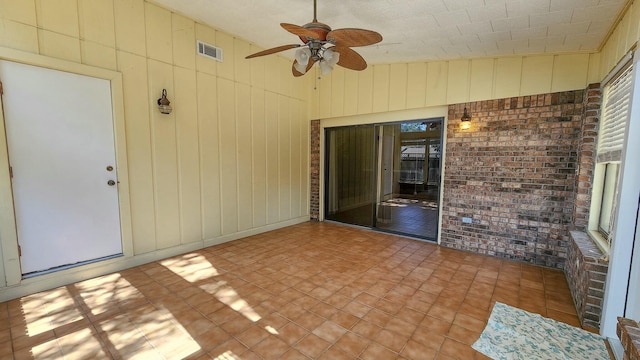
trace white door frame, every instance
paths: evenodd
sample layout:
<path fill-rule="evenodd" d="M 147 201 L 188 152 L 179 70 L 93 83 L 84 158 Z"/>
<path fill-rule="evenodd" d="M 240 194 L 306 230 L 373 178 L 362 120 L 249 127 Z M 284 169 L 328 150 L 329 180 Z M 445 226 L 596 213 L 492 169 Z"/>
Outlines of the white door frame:
<path fill-rule="evenodd" d="M 116 165 L 119 183 L 118 188 L 118 196 L 120 208 L 121 231 L 124 257 L 133 256 L 133 252 L 127 158 L 126 147 L 122 75 L 117 72 L 75 63 L 11 49 L 0 47 L 0 59 L 30 65 L 108 80 L 111 86 L 111 95 L 114 126 L 116 158 Z M 3 266 L 0 266 L 0 287 L 20 285 L 32 285 L 36 290 L 39 284 L 46 283 L 50 286 L 58 286 L 73 280 L 73 276 L 63 278 L 56 273 L 44 275 L 26 280 L 22 280 L 18 250 L 18 244 L 15 226 L 15 214 L 13 208 L 13 199 L 6 142 L 6 136 L 2 111 L 0 111 L 0 199 L 6 199 L 11 201 L 2 201 L 0 205 L 0 254 Z M 104 265 L 100 262 L 64 271 L 70 274 L 84 271 L 88 268 L 97 268 Z"/>

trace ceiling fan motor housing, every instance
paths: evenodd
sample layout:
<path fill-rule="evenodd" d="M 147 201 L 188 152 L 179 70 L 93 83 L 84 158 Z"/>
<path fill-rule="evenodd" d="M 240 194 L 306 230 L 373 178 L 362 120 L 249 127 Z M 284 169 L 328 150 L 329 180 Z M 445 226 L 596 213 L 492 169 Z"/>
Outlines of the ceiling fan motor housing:
<path fill-rule="evenodd" d="M 326 37 L 328 33 L 332 30 L 330 26 L 320 22 L 314 21 L 303 25 L 304 28 L 313 32 L 317 35 L 317 40 L 326 41 Z M 310 40 L 305 37 L 300 36 L 301 41 L 306 44 Z"/>

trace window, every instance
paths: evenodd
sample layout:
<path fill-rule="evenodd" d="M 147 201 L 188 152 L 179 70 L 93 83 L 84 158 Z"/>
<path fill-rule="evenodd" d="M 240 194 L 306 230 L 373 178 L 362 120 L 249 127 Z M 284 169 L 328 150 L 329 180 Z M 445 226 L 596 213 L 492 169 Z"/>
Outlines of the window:
<path fill-rule="evenodd" d="M 611 222 L 614 200 L 617 187 L 619 164 L 615 163 L 609 163 L 604 165 L 605 166 L 604 175 L 601 207 L 598 224 L 598 231 L 608 238 L 611 230 Z"/>
<path fill-rule="evenodd" d="M 421 122 L 408 122 L 406 123 L 402 123 L 401 126 L 401 132 L 422 132 L 426 131 L 428 125 L 424 122 L 420 123 Z"/>
<path fill-rule="evenodd" d="M 414 184 L 423 184 L 424 182 L 425 146 L 426 140 L 403 140 L 401 146 L 400 161 L 401 169 L 399 182 L 403 183 Z"/>
<path fill-rule="evenodd" d="M 591 212 L 589 224 L 590 233 L 605 253 L 609 252 L 615 220 L 616 198 L 621 158 L 629 112 L 629 106 L 631 99 L 631 88 L 633 75 L 631 61 L 629 61 L 618 70 L 611 80 L 606 83 L 603 89 L 603 102 L 601 111 L 599 132 L 598 136 L 597 153 L 592 194 Z"/>

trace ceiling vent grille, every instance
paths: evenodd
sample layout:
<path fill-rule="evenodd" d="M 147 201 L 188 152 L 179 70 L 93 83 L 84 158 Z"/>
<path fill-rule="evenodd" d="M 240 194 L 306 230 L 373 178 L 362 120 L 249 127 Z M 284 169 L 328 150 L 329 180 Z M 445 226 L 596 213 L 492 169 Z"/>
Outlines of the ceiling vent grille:
<path fill-rule="evenodd" d="M 197 43 L 197 50 L 199 55 L 211 58 L 222 63 L 223 59 L 223 51 L 222 49 L 198 40 Z"/>

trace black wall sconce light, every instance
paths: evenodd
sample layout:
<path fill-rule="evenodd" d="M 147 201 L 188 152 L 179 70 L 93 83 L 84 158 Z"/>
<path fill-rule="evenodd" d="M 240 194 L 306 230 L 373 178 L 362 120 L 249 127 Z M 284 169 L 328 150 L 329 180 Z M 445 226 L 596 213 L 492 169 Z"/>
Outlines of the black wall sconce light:
<path fill-rule="evenodd" d="M 471 117 L 468 112 L 466 107 L 464 107 L 464 110 L 463 115 L 461 118 L 460 129 L 465 130 L 469 129 L 471 126 Z"/>
<path fill-rule="evenodd" d="M 159 109 L 162 114 L 170 114 L 172 111 L 172 107 L 170 106 L 170 102 L 167 98 L 167 93 L 166 89 L 163 89 L 161 98 L 159 98 L 157 102 L 158 106 Z"/>

